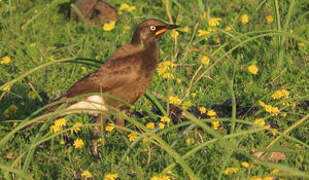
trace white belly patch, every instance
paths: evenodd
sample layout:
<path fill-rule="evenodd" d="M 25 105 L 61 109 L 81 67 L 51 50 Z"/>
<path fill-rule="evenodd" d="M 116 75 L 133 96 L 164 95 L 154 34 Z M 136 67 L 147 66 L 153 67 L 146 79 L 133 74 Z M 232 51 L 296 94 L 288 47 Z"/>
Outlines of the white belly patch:
<path fill-rule="evenodd" d="M 97 115 L 101 113 L 100 111 L 105 111 L 109 110 L 104 106 L 104 100 L 101 96 L 97 95 L 92 95 L 87 98 L 86 101 L 80 101 L 75 103 L 68 107 L 68 109 L 72 111 L 65 113 L 66 114 L 81 113 L 85 113 L 93 115 Z M 75 109 L 77 110 L 72 110 Z"/>

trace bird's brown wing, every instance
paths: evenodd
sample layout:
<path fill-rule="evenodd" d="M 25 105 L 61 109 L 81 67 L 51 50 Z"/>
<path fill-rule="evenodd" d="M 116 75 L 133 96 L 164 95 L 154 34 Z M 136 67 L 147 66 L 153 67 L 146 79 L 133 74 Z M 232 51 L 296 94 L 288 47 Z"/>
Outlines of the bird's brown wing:
<path fill-rule="evenodd" d="M 75 83 L 64 95 L 66 98 L 70 98 L 84 94 L 95 92 L 101 92 L 103 93 L 115 88 L 117 88 L 126 83 L 130 82 L 136 78 L 137 78 L 138 74 L 134 64 L 134 58 L 130 57 L 122 57 L 124 58 L 111 59 L 100 68 L 97 70 L 91 73 Z"/>

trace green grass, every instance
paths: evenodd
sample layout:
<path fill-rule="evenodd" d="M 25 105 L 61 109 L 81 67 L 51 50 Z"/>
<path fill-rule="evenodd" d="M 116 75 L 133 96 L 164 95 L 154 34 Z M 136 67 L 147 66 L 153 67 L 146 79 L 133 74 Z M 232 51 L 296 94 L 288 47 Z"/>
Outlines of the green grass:
<path fill-rule="evenodd" d="M 70 21 L 61 11 L 61 5 L 68 0 L 31 1 L 19 0 L 1 0 L 0 5 L 0 58 L 7 56 L 12 60 L 7 64 L 0 64 L 0 89 L 10 85 L 10 92 L 0 91 L 3 96 L 0 101 L 0 179 L 68 179 L 81 178 L 83 170 L 89 170 L 96 179 L 101 179 L 108 173 L 118 173 L 120 179 L 146 179 L 163 174 L 168 175 L 173 179 L 242 179 L 249 179 L 253 177 L 269 177 L 274 176 L 285 179 L 309 179 L 309 142 L 308 105 L 309 95 L 308 36 L 309 3 L 303 0 L 275 1 L 199 0 L 187 1 L 183 0 L 147 1 L 140 0 L 125 2 L 137 8 L 132 12 L 123 12 L 112 31 L 104 32 L 101 25 L 87 25 L 81 22 Z M 100 157 L 97 162 L 93 161 L 92 148 L 92 117 L 87 115 L 72 115 L 66 117 L 67 125 L 59 133 L 51 133 L 49 129 L 53 124 L 54 114 L 43 115 L 44 109 L 51 105 L 56 96 L 64 92 L 76 81 L 94 70 L 108 59 L 117 48 L 130 41 L 135 25 L 148 18 L 157 18 L 169 23 L 169 13 L 175 24 L 190 28 L 189 33 L 178 28 L 179 36 L 175 39 L 169 31 L 161 39 L 161 61 L 172 61 L 177 65 L 170 70 L 175 79 L 164 79 L 160 74 L 156 73 L 147 95 L 139 99 L 134 108 L 130 117 L 111 111 L 116 116 L 121 116 L 128 121 L 124 134 L 114 130 L 110 132 L 102 132 L 103 143 L 100 147 Z M 149 122 L 160 123 L 160 116 L 167 115 L 174 118 L 175 110 L 168 102 L 169 96 L 176 96 L 183 100 L 179 108 L 184 109 L 183 103 L 191 101 L 192 106 L 180 116 L 185 121 L 171 122 L 162 130 L 149 130 L 144 126 Z M 253 155 L 253 151 L 260 152 L 282 152 L 286 157 L 278 162 L 270 162 L 267 155 L 266 160 L 260 160 Z M 212 126 L 213 119 L 199 114 L 198 109 L 202 106 L 216 110 L 220 127 L 216 131 Z M 208 30 L 208 20 L 213 17 L 222 18 L 216 32 L 212 32 L 206 36 L 198 36 L 198 30 Z M 279 108 L 280 112 L 278 116 L 273 116 L 258 104 L 259 100 Z M 46 117 L 51 119 L 27 131 L 18 131 L 27 123 L 37 121 Z M 287 99 L 273 99 L 271 94 L 284 88 L 291 93 Z M 77 122 L 82 122 L 81 132 L 72 135 L 69 129 Z M 82 139 L 86 145 L 79 149 L 75 148 L 72 141 L 78 138 Z M 255 64 L 259 69 L 257 76 L 248 72 L 248 66 Z M 252 122 L 259 118 L 263 118 L 268 126 L 258 127 Z M 140 137 L 133 142 L 128 141 L 129 132 L 136 132 Z M 231 99 L 231 107 L 220 109 L 219 105 L 227 99 Z M 227 175 L 223 172 L 230 167 L 239 168 L 236 173 Z M 244 13 L 250 18 L 248 24 L 243 24 L 239 21 Z M 209 65 L 202 65 L 200 61 L 203 55 L 210 58 Z M 244 107 L 251 109 L 251 113 L 239 115 Z M 124 1 L 116 0 L 111 2 L 118 8 Z M 272 16 L 274 20 L 272 24 L 267 23 L 266 16 Z M 250 164 L 249 168 L 241 167 L 244 160 Z M 67 136 L 72 138 L 63 144 L 63 139 Z M 280 171 L 274 175 L 270 173 L 276 168 Z M 276 136 L 270 132 L 274 129 L 278 130 Z M 225 31 L 226 26 L 232 27 L 232 31 Z M 149 137 L 147 143 L 142 142 L 145 136 Z M 11 105 L 16 105 L 17 111 L 12 110 Z M 143 129 L 146 133 L 141 133 L 136 127 Z M 130 30 L 124 29 L 124 25 L 130 26 Z M 167 174 L 167 170 L 171 170 L 173 174 Z M 31 91 L 34 97 L 28 95 Z"/>

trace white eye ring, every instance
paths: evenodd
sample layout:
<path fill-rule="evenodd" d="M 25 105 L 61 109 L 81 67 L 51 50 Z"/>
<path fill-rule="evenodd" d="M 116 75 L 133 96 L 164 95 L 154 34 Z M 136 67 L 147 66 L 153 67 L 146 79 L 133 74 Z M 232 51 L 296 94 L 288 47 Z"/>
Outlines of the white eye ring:
<path fill-rule="evenodd" d="M 154 31 L 155 29 L 156 31 L 156 27 L 154 26 L 150 26 L 150 30 Z"/>

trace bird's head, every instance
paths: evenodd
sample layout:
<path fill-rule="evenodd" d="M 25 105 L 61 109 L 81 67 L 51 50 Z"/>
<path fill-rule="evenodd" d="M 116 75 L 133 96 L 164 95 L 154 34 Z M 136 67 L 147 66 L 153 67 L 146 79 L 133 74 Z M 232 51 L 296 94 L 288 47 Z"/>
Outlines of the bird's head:
<path fill-rule="evenodd" d="M 136 28 L 131 42 L 133 44 L 140 44 L 144 45 L 151 44 L 151 42 L 154 42 L 158 40 L 160 36 L 164 34 L 166 31 L 179 27 L 178 25 L 167 24 L 159 20 L 153 19 L 148 19 L 139 24 Z"/>

